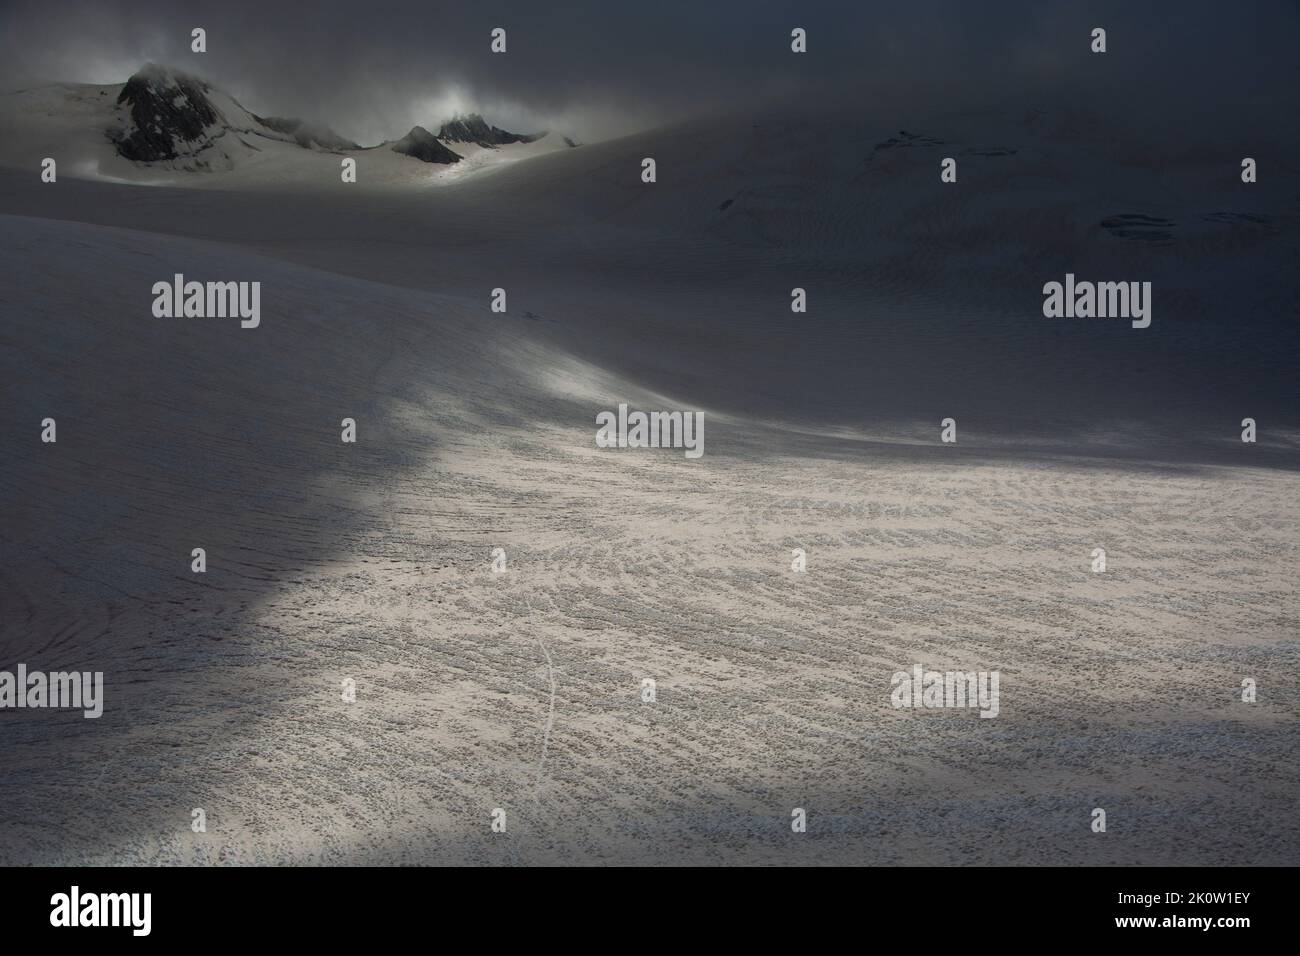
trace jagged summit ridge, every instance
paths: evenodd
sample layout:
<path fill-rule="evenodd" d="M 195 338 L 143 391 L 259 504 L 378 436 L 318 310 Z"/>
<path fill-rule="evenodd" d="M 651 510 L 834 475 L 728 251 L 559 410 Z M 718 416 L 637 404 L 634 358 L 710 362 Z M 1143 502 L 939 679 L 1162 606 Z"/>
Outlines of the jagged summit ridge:
<path fill-rule="evenodd" d="M 545 131 L 534 134 L 515 134 L 490 125 L 478 113 L 456 114 L 456 116 L 441 125 L 437 138 L 443 142 L 472 143 L 485 148 L 495 148 L 502 145 L 533 142 L 547 135 Z"/>

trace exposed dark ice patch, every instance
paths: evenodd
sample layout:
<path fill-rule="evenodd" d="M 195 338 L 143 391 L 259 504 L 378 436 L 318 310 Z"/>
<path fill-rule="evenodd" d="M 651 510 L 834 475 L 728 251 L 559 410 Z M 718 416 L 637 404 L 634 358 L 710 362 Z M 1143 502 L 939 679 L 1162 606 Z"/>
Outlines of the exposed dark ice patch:
<path fill-rule="evenodd" d="M 1269 225 L 1274 222 L 1273 217 L 1263 214 L 1235 212 L 1215 212 L 1204 216 L 1205 221 L 1228 224 L 1244 224 Z"/>
<path fill-rule="evenodd" d="M 934 147 L 944 145 L 942 140 L 922 134 L 911 133 L 905 130 L 900 130 L 899 135 L 877 143 L 873 148 L 873 156 L 877 151 L 903 148 Z"/>
<path fill-rule="evenodd" d="M 1154 243 L 1165 243 L 1173 241 L 1173 230 L 1177 224 L 1172 220 L 1138 214 L 1120 214 L 1103 219 L 1100 225 L 1116 238 Z"/>
<path fill-rule="evenodd" d="M 722 202 L 718 207 L 718 211 L 724 211 L 730 207 L 734 203 L 734 199 L 730 198 Z"/>

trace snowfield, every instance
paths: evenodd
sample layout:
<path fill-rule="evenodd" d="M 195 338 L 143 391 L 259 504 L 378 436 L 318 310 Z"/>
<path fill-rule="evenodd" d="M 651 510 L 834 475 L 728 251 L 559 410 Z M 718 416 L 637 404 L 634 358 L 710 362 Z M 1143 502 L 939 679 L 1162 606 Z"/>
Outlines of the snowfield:
<path fill-rule="evenodd" d="M 535 142 L 479 151 L 443 171 L 380 147 L 359 152 L 357 184 L 339 182 L 339 155 L 270 139 L 213 172 L 155 169 L 124 161 L 96 126 L 116 88 L 62 87 L 5 96 L 0 178 L 4 517 L 0 525 L 0 666 L 104 671 L 105 712 L 1 711 L 0 863 L 442 863 L 1295 864 L 1300 861 L 1296 570 L 1300 549 L 1297 192 L 1280 177 L 1243 190 L 1233 147 L 1190 150 L 1051 111 L 972 117 L 735 116 L 567 150 Z M 1043 318 L 1041 286 L 1065 275 L 1153 282 L 1153 325 Z M 595 448 L 596 414 L 619 405 L 705 412 L 705 455 Z M 1000 715 L 891 707 L 891 674 L 925 668 L 1001 671 Z M 236 318 L 153 319 L 150 287 L 172 277 L 261 282 L 261 326 L 242 330 Z M 941 157 L 958 158 L 959 184 L 939 184 Z M 58 183 L 40 182 L 41 157 L 59 157 Z M 642 157 L 657 158 L 658 183 L 640 182 Z M 790 312 L 792 287 L 808 290 L 808 313 Z M 1259 443 L 1239 441 L 1246 416 L 1259 421 Z M 339 442 L 342 418 L 357 420 L 357 444 Z M 1107 809 L 1108 833 L 1089 832 L 1093 808 Z M 58 443 L 39 441 L 44 417 L 57 418 Z M 945 416 L 957 419 L 958 443 L 939 442 Z M 193 547 L 206 548 L 208 572 L 190 573 Z M 808 833 L 791 833 L 792 809 L 807 809 Z M 509 293 L 505 315 L 488 310 L 496 287 Z M 490 832 L 493 808 L 507 810 L 507 833 Z M 1257 682 L 1257 703 L 1241 702 L 1242 679 Z M 205 809 L 207 833 L 191 832 L 192 809 Z"/>

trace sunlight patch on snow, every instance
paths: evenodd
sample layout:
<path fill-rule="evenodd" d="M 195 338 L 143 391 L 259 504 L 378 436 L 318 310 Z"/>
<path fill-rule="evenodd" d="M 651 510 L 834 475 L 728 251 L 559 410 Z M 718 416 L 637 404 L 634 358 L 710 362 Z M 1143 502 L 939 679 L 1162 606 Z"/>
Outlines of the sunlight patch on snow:
<path fill-rule="evenodd" d="M 74 177 L 97 180 L 106 182 L 142 186 L 164 186 L 173 184 L 176 180 L 168 179 L 150 180 L 125 178 L 108 174 L 103 171 L 101 163 L 98 159 L 88 159 L 72 164 L 71 169 Z"/>

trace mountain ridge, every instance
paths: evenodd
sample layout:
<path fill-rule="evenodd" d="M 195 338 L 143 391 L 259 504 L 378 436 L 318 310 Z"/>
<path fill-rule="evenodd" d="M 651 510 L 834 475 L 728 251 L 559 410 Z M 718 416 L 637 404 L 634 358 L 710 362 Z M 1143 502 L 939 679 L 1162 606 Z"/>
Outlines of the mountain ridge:
<path fill-rule="evenodd" d="M 107 133 L 118 154 L 131 162 L 150 164 L 193 164 L 194 168 L 211 169 L 213 162 L 225 158 L 227 166 L 234 163 L 238 145 L 260 152 L 256 142 L 243 137 L 260 137 L 316 151 L 339 153 L 368 149 L 323 124 L 294 117 L 255 114 L 205 79 L 169 66 L 146 63 L 126 80 L 115 102 L 121 113 Z M 440 125 L 437 135 L 416 124 L 404 136 L 379 143 L 400 154 L 431 164 L 452 165 L 465 159 L 447 144 L 457 144 L 495 151 L 503 146 L 536 143 L 549 133 L 518 134 L 489 124 L 479 113 L 459 113 Z M 221 148 L 218 143 L 228 134 L 235 134 L 229 150 Z M 563 137 L 565 146 L 577 145 L 571 138 Z"/>
<path fill-rule="evenodd" d="M 472 143 L 484 148 L 496 148 L 502 145 L 533 142 L 547 135 L 548 130 L 533 134 L 522 134 L 512 133 L 487 123 L 479 113 L 457 114 L 441 125 L 437 138 L 443 142 Z"/>

